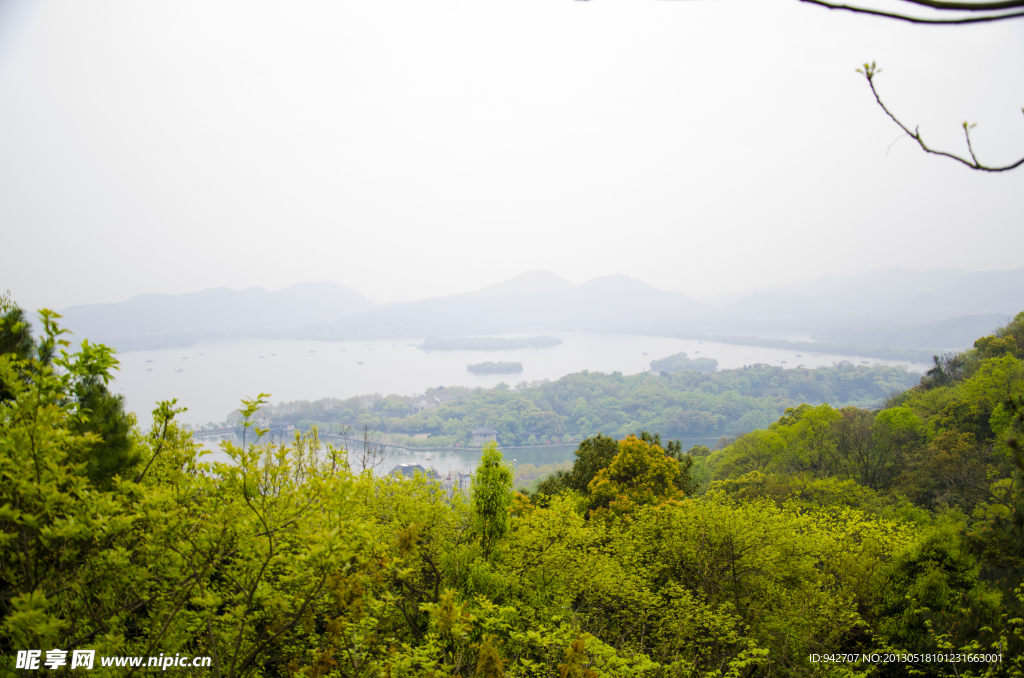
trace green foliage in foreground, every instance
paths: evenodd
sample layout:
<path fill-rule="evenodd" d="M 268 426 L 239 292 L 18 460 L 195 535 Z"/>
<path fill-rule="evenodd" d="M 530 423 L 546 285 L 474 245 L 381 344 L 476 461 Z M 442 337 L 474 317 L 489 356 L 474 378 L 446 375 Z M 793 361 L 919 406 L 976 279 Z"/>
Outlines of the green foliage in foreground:
<path fill-rule="evenodd" d="M 913 386 L 920 378 L 898 367 L 839 365 L 815 369 L 791 369 L 762 365 L 708 373 L 681 371 L 665 376 L 649 373 L 628 376 L 583 371 L 551 382 L 519 383 L 514 390 L 502 386 L 492 389 L 448 388 L 428 391 L 428 395 L 451 394 L 459 397 L 436 408 L 411 415 L 404 398 L 372 396 L 288 402 L 262 408 L 276 424 L 292 424 L 302 428 L 317 425 L 325 430 L 345 426 L 412 435 L 427 433 L 445 443 L 470 443 L 472 429 L 486 425 L 498 431 L 498 442 L 504 446 L 529 444 L 530 437 L 550 436 L 583 438 L 601 433 L 619 438 L 654 430 L 671 439 L 713 438 L 739 434 L 767 427 L 790 407 L 827 402 L 860 407 L 876 406 L 889 396 Z"/>
<path fill-rule="evenodd" d="M 1021 360 L 1010 350 L 978 357 L 977 370 L 945 385 L 917 387 L 880 411 L 805 405 L 792 408 L 767 429 L 740 438 L 723 450 L 694 449 L 690 455 L 655 435 L 592 438 L 580 447 L 573 469 L 534 495 L 512 494 L 512 471 L 492 445 L 468 494 L 448 493 L 433 481 L 355 474 L 336 448 L 321 445 L 314 429 L 287 447 L 264 444 L 251 419 L 263 397 L 245 403 L 242 412 L 249 444 L 223 446 L 232 463 L 203 463 L 188 433 L 176 425 L 174 402 L 159 404 L 151 431 L 129 428 L 130 451 L 114 476 L 90 474 L 95 455 L 109 455 L 100 444 L 110 412 L 79 407 L 73 396 L 79 384 L 104 380 L 114 365 L 109 352 L 89 344 L 69 355 L 50 314 L 36 351 L 0 354 L 0 380 L 10 392 L 0 405 L 0 671 L 11 676 L 16 649 L 96 649 L 100 655 L 208 654 L 211 676 L 466 677 L 959 676 L 1024 676 L 1024 591 L 1022 587 L 1024 402 L 1019 397 Z M 972 660 L 903 659 L 883 665 L 864 656 L 971 653 Z M 814 656 L 846 655 L 840 663 L 813 661 Z M 95 668 L 95 675 L 125 675 L 124 669 Z M 974 489 L 978 476 L 990 485 L 985 493 Z"/>

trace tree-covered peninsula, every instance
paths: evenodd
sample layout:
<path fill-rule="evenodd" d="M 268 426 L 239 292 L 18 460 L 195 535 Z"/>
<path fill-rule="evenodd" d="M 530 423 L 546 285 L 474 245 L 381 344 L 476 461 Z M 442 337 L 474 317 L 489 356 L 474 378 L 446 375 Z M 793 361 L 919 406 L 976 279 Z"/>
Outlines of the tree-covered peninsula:
<path fill-rule="evenodd" d="M 294 401 L 264 406 L 262 410 L 275 425 L 293 425 L 303 430 L 315 425 L 324 430 L 369 428 L 380 433 L 410 436 L 400 440 L 407 445 L 445 446 L 470 443 L 472 429 L 483 425 L 498 430 L 497 441 L 504 446 L 527 444 L 529 439 L 582 438 L 599 433 L 622 437 L 645 430 L 658 431 L 670 439 L 706 439 L 735 435 L 766 427 L 790 407 L 828 402 L 841 406 L 869 407 L 881 404 L 887 396 L 913 386 L 920 378 L 899 367 L 839 365 L 815 369 L 789 369 L 761 364 L 738 369 L 707 372 L 688 370 L 662 375 L 647 372 L 631 375 L 579 372 L 553 381 L 521 382 L 514 387 L 503 384 L 491 389 L 458 387 L 428 390 L 426 395 L 447 398 L 436 408 L 412 412 L 407 397 L 375 394 L 343 399 L 326 398 L 315 401 Z M 429 440 L 412 439 L 411 435 L 429 434 Z"/>

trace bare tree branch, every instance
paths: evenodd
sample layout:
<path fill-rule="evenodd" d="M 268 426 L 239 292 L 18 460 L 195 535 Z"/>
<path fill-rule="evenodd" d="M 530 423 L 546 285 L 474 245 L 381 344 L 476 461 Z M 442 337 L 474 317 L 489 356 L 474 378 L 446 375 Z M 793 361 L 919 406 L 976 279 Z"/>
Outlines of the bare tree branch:
<path fill-rule="evenodd" d="M 907 135 L 916 141 L 925 152 L 950 158 L 967 166 L 972 169 L 989 172 L 1000 172 L 1014 169 L 1024 164 L 1024 157 L 1012 164 L 1000 167 L 992 167 L 981 164 L 975 156 L 969 134 L 970 129 L 976 125 L 964 122 L 963 127 L 971 160 L 946 152 L 933 149 L 927 146 L 923 140 L 917 127 L 912 131 L 895 117 L 893 113 L 882 102 L 874 84 L 874 77 L 881 72 L 874 62 L 864 65 L 863 69 L 857 69 L 858 73 L 864 75 L 878 104 L 882 109 L 903 131 Z M 815 0 L 801 0 L 812 2 Z"/>
<path fill-rule="evenodd" d="M 902 0 L 905 2 L 941 10 L 964 11 L 995 11 L 1015 8 L 1024 7 L 1024 0 L 1004 0 L 997 2 L 950 2 L 942 0 Z"/>
<path fill-rule="evenodd" d="M 894 19 L 917 24 L 949 25 L 991 22 L 1024 17 L 1024 11 L 998 14 L 986 14 L 982 16 L 970 16 L 947 19 L 931 19 L 841 4 L 835 4 L 822 0 L 799 0 L 828 8 Z M 942 10 L 971 11 L 989 11 L 974 9 L 974 7 L 982 7 L 982 4 L 974 5 L 970 3 L 932 3 L 927 0 L 903 0 L 903 1 L 927 6 Z M 985 5 L 999 5 L 1006 4 L 1008 8 L 1024 7 L 1022 0 L 1013 0 L 1007 3 L 985 3 Z M 962 7 L 943 7 L 939 5 L 966 5 Z"/>

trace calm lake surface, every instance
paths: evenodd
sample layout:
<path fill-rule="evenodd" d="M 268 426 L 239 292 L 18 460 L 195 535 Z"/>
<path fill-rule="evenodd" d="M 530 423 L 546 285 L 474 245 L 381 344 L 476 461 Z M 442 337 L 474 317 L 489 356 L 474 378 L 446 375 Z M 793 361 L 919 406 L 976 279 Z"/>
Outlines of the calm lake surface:
<path fill-rule="evenodd" d="M 389 472 L 399 464 L 418 464 L 425 468 L 434 468 L 442 477 L 454 472 L 471 473 L 479 465 L 483 452 L 478 448 L 461 448 L 457 449 L 413 451 L 389 453 L 383 462 L 374 470 L 378 476 Z M 576 444 L 570 445 L 540 445 L 528 447 L 501 448 L 502 455 L 517 466 L 528 463 L 537 466 L 568 461 L 575 459 Z M 204 461 L 230 462 L 230 458 L 221 448 L 221 440 L 202 438 L 199 443 L 211 453 L 204 457 Z M 358 454 L 353 454 L 351 460 L 355 471 L 360 470 L 357 462 Z M 241 446 L 242 442 L 239 438 L 225 438 L 237 446 Z M 339 445 L 337 440 L 324 437 L 324 442 Z M 713 439 L 707 439 L 707 443 L 713 443 Z"/>
<path fill-rule="evenodd" d="M 926 366 L 854 356 L 797 354 L 792 350 L 752 347 L 660 337 L 574 333 L 557 333 L 564 343 L 553 348 L 498 351 L 424 351 L 414 347 L 423 340 L 382 340 L 367 342 L 328 342 L 281 340 L 238 340 L 202 343 L 186 348 L 119 353 L 120 369 L 111 388 L 125 396 L 128 408 L 138 413 L 140 422 L 147 425 L 156 402 L 177 397 L 178 405 L 189 408 L 179 419 L 192 425 L 223 421 L 231 411 L 238 408 L 242 398 L 268 392 L 272 403 L 376 393 L 409 396 L 421 394 L 427 387 L 448 386 L 492 387 L 503 381 L 513 386 L 521 381 L 552 380 L 583 370 L 635 374 L 649 369 L 649 362 L 684 350 L 691 358 L 708 357 L 718 360 L 720 370 L 758 363 L 767 363 L 787 368 L 827 366 L 842 360 L 873 365 L 901 365 L 912 371 L 922 372 Z M 475 375 L 466 371 L 466 365 L 486 361 L 517 361 L 523 363 L 524 373 L 505 375 Z"/>

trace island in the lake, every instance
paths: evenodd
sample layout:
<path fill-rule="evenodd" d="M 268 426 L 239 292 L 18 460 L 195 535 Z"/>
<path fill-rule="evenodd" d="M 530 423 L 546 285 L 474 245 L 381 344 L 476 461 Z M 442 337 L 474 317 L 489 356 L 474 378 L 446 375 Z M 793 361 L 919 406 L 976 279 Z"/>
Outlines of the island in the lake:
<path fill-rule="evenodd" d="M 501 362 L 486 362 L 468 365 L 466 370 L 476 374 L 494 374 L 519 373 L 523 372 L 523 366 L 521 362 L 511 362 L 503 361 Z"/>
<path fill-rule="evenodd" d="M 534 336 L 517 338 L 483 337 L 427 338 L 418 348 L 424 350 L 480 350 L 489 351 L 531 348 L 546 348 L 555 346 L 563 343 L 560 338 L 548 336 Z"/>
<path fill-rule="evenodd" d="M 682 371 L 695 371 L 705 373 L 714 372 L 718 366 L 718 361 L 710 358 L 703 357 L 694 359 L 690 359 L 684 351 L 664 358 L 651 361 L 650 366 L 652 371 L 657 374 L 661 373 L 672 374 Z"/>

